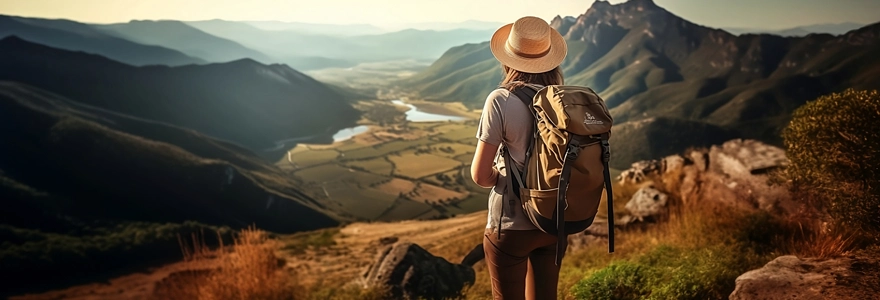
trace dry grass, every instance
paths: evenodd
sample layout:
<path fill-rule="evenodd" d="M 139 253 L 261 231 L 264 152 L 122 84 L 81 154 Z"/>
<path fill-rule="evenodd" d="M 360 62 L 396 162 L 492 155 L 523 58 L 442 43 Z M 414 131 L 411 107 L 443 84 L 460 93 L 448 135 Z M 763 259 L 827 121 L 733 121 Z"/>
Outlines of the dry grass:
<path fill-rule="evenodd" d="M 267 232 L 252 227 L 242 230 L 235 239 L 231 249 L 222 246 L 214 251 L 209 250 L 194 236 L 192 245 L 181 242 L 185 258 L 195 264 L 211 257 L 215 257 L 216 267 L 201 271 L 195 271 L 170 278 L 170 282 L 166 282 L 157 287 L 155 297 L 161 299 L 235 300 L 254 299 L 278 300 L 283 299 L 304 299 L 306 295 L 303 288 L 296 285 L 293 276 L 282 268 L 281 262 L 275 254 L 279 246 L 274 240 L 269 239 Z"/>

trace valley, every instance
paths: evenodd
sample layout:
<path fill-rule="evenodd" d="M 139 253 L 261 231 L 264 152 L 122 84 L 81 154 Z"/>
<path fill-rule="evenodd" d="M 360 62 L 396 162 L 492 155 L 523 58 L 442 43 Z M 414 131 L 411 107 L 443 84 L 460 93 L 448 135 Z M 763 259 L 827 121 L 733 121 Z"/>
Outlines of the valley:
<path fill-rule="evenodd" d="M 0 15 L 0 141 L 0 199 L 8 205 L 0 214 L 0 268 L 14 276 L 0 298 L 29 299 L 166 299 L 153 292 L 192 283 L 181 278 L 217 267 L 242 228 L 265 230 L 277 265 L 288 281 L 309 286 L 313 299 L 351 299 L 338 288 L 358 287 L 358 278 L 382 247 L 404 240 L 415 242 L 439 257 L 456 263 L 480 241 L 485 221 L 488 189 L 477 186 L 470 177 L 477 127 L 486 95 L 501 81 L 501 69 L 486 43 L 496 23 L 469 22 L 431 25 L 451 28 L 440 30 L 407 28 L 392 32 L 369 26 L 221 20 L 137 20 L 110 24 Z M 627 250 L 615 257 L 601 253 L 605 237 L 599 233 L 576 241 L 576 249 L 562 275 L 561 298 L 576 299 L 573 288 L 589 277 L 602 276 L 613 259 L 669 255 L 667 262 L 694 258 L 673 253 L 702 250 L 706 241 L 719 244 L 706 255 L 737 259 L 709 285 L 713 292 L 732 288 L 733 277 L 808 238 L 800 236 L 754 211 L 767 210 L 765 198 L 791 200 L 775 189 L 765 197 L 748 185 L 780 178 L 750 177 L 737 182 L 719 173 L 732 158 L 723 155 L 712 165 L 692 154 L 745 138 L 781 148 L 783 131 L 797 109 L 821 96 L 849 89 L 880 89 L 880 22 L 833 34 L 737 34 L 691 22 L 647 0 L 630 0 L 616 4 L 596 0 L 583 14 L 547 19 L 567 40 L 568 56 L 561 66 L 566 84 L 590 86 L 605 100 L 614 119 L 611 162 L 616 212 L 627 216 L 626 202 L 650 183 L 670 193 L 675 212 L 670 226 L 663 218 L 635 225 L 621 235 Z M 747 203 L 743 216 L 683 204 L 694 197 Z M 466 299 L 485 299 L 488 280 L 484 266 L 476 265 L 478 284 L 466 292 Z M 188 261 L 197 247 L 209 254 L 206 261 Z M 781 231 L 787 241 L 769 239 L 761 229 Z M 688 165 L 680 170 L 645 175 L 677 164 Z M 644 166 L 646 160 L 660 160 L 663 166 L 652 169 Z M 765 177 L 763 169 L 742 172 Z M 692 299 L 720 298 L 703 294 Z M 657 236 L 673 240 L 666 245 Z"/>
<path fill-rule="evenodd" d="M 475 145 L 474 133 L 479 112 L 471 112 L 452 105 L 421 104 L 431 110 L 442 111 L 451 115 L 422 112 L 420 107 L 397 100 L 391 101 L 362 101 L 358 106 L 369 116 L 380 116 L 369 112 L 384 109 L 400 122 L 364 119 L 358 127 L 340 130 L 332 144 L 314 144 L 300 143 L 274 164 L 303 183 L 303 192 L 316 200 L 337 203 L 340 209 L 362 220 L 384 220 L 431 219 L 473 212 L 484 208 L 486 190 L 475 185 L 469 178 L 469 167 Z"/>

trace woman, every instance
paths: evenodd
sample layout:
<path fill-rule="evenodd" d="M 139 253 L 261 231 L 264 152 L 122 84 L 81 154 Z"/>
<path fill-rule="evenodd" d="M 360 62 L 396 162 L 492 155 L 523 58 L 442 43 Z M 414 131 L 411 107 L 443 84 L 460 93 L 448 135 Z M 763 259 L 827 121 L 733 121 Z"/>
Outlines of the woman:
<path fill-rule="evenodd" d="M 559 266 L 555 265 L 556 245 L 556 236 L 544 233 L 536 228 L 525 215 L 518 197 L 510 193 L 503 159 L 497 156 L 499 147 L 503 145 L 518 169 L 522 171 L 527 148 L 532 135 L 534 121 L 531 109 L 520 99 L 507 89 L 497 88 L 488 95 L 477 132 L 478 141 L 471 169 L 472 178 L 479 186 L 492 188 L 489 194 L 489 214 L 483 244 L 488 269 L 491 277 L 494 299 L 556 299 Z M 504 74 L 502 86 L 512 87 L 523 86 L 539 89 L 544 86 L 563 84 L 563 78 L 559 66 L 567 54 L 567 46 L 562 36 L 545 21 L 535 17 L 524 17 L 511 24 L 506 25 L 497 30 L 491 39 L 490 46 L 492 53 L 501 64 Z"/>

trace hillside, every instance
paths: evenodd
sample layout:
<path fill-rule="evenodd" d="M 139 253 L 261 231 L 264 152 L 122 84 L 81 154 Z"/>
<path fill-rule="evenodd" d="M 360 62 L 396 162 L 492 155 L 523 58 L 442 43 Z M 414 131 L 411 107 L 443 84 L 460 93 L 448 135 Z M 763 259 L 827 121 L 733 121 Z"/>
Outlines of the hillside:
<path fill-rule="evenodd" d="M 178 51 L 159 46 L 145 45 L 111 35 L 96 29 L 89 25 L 67 20 L 58 20 L 27 18 L 0 15 L 0 38 L 14 35 L 27 40 L 53 47 L 75 51 L 81 51 L 100 55 L 135 66 L 152 65 L 157 64 L 175 66 L 206 63 L 202 59 L 190 56 Z"/>
<path fill-rule="evenodd" d="M 300 192 L 295 182 L 274 166 L 267 164 L 247 150 L 184 128 L 132 117 L 79 103 L 31 86 L 10 82 L 0 82 L 0 128 L 0 140 L 0 198 L 4 199 L 0 229 L 4 242 L 0 252 L 0 267 L 17 275 L 9 282 L 22 284 L 19 288 L 55 285 L 117 270 L 181 258 L 176 235 L 222 227 L 241 228 L 252 224 L 278 233 L 289 233 L 333 226 L 350 218 L 334 213 L 339 208 L 328 202 L 319 203 Z"/>
<path fill-rule="evenodd" d="M 332 135 L 336 130 L 353 125 L 359 114 L 338 92 L 303 74 L 284 65 L 265 65 L 246 59 L 225 63 L 200 66 L 167 67 L 163 66 L 133 67 L 95 55 L 66 51 L 28 42 L 15 36 L 0 40 L 0 80 L 18 81 L 64 96 L 79 102 L 141 118 L 163 122 L 196 130 L 213 137 L 231 141 L 263 154 L 262 150 L 273 147 L 275 141 L 295 137 L 327 134 Z"/>
<path fill-rule="evenodd" d="M 591 86 L 605 99 L 617 124 L 659 117 L 696 122 L 734 132 L 736 136 L 756 139 L 779 144 L 779 131 L 793 110 L 810 99 L 847 88 L 880 88 L 880 54 L 880 23 L 866 26 L 843 35 L 815 34 L 800 38 L 749 34 L 736 36 L 724 31 L 694 24 L 663 9 L 650 0 L 632 0 L 616 5 L 601 1 L 594 2 L 587 12 L 577 17 L 555 17 L 550 24 L 568 39 L 569 53 L 562 66 L 567 84 Z M 431 66 L 421 73 L 396 83 L 403 88 L 408 88 L 426 99 L 441 101 L 462 101 L 474 108 L 482 106 L 486 94 L 498 84 L 501 78 L 499 65 L 492 57 L 487 43 L 458 46 L 449 50 Z M 709 139 L 709 136 L 693 135 L 694 140 Z M 632 147 L 636 145 L 625 144 L 620 147 Z"/>
<path fill-rule="evenodd" d="M 263 53 L 246 47 L 236 42 L 209 34 L 179 21 L 132 21 L 127 23 L 103 25 L 91 25 L 94 27 L 109 33 L 141 44 L 162 46 L 180 51 L 194 57 L 198 57 L 210 62 L 226 62 L 240 59 L 249 58 L 264 63 L 276 62 Z"/>

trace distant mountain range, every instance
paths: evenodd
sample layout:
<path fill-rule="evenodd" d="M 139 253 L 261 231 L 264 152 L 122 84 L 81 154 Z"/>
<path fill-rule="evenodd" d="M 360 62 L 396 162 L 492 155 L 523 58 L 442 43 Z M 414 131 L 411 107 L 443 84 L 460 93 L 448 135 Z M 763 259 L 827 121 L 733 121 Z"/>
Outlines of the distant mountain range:
<path fill-rule="evenodd" d="M 265 54 L 248 48 L 236 42 L 215 36 L 204 32 L 179 21 L 132 21 L 127 23 L 103 25 L 91 25 L 94 27 L 113 35 L 146 45 L 155 45 L 169 48 L 180 51 L 194 57 L 198 57 L 211 62 L 226 62 L 248 58 L 264 63 L 272 63 L 277 62 Z"/>
<path fill-rule="evenodd" d="M 841 35 L 817 34 L 802 38 L 787 38 L 774 35 L 733 35 L 725 31 L 696 25 L 665 10 L 650 0 L 632 0 L 616 5 L 597 0 L 587 12 L 577 17 L 556 17 L 550 24 L 568 39 L 569 53 L 562 67 L 568 84 L 591 86 L 606 100 L 618 129 L 630 122 L 642 124 L 626 130 L 627 135 L 611 134 L 617 147 L 650 147 L 632 141 L 624 136 L 645 136 L 642 141 L 658 151 L 632 152 L 619 151 L 611 157 L 614 168 L 626 168 L 631 162 L 671 154 L 714 139 L 717 133 L 725 132 L 738 137 L 754 138 L 774 143 L 779 143 L 779 131 L 795 108 L 821 95 L 847 88 L 880 88 L 880 22 Z M 485 97 L 501 80 L 500 68 L 485 43 L 455 46 L 424 71 L 398 83 L 402 87 L 409 87 L 424 98 L 439 101 L 462 101 L 472 107 L 481 107 Z M 667 139 L 647 133 L 674 129 L 683 139 Z"/>
<path fill-rule="evenodd" d="M 725 30 L 736 35 L 747 34 L 773 34 L 783 36 L 805 36 L 810 34 L 821 33 L 840 35 L 856 29 L 861 28 L 869 24 L 849 22 L 844 22 L 842 23 L 836 23 L 820 24 L 801 26 L 786 29 L 776 30 L 749 28 L 722 28 Z"/>
<path fill-rule="evenodd" d="M 408 29 L 390 32 L 370 25 L 328 25 L 301 23 L 262 21 L 242 22 L 218 20 L 183 22 L 170 20 L 152 21 L 135 21 L 113 24 L 88 24 L 67 20 L 29 18 L 0 15 L 0 38 L 13 35 L 49 46 L 101 55 L 133 66 L 162 65 L 174 66 L 226 62 L 247 58 L 263 63 L 277 63 L 286 64 L 297 70 L 308 70 L 335 67 L 350 67 L 359 63 L 406 59 L 436 59 L 447 49 L 456 45 L 486 40 L 494 26 L 487 26 L 475 21 L 457 24 L 466 27 L 457 28 L 451 23 L 448 28 L 441 30 L 426 30 Z"/>
<path fill-rule="evenodd" d="M 388 33 L 389 31 L 370 24 L 322 24 L 298 22 L 268 21 L 243 21 L 242 23 L 250 25 L 260 29 L 274 31 L 291 31 L 303 34 L 321 35 L 342 36 L 374 35 L 379 34 Z M 223 21 L 221 20 L 212 20 L 215 21 Z"/>
<path fill-rule="evenodd" d="M 114 60 L 137 66 L 150 65 L 162 65 L 177 66 L 191 64 L 202 64 L 208 62 L 203 59 L 190 56 L 179 51 L 160 46 L 140 44 L 99 30 L 89 25 L 72 21 L 13 17 L 0 15 L 0 38 L 15 35 L 31 41 L 53 47 L 102 55 Z"/>
<path fill-rule="evenodd" d="M 361 62 L 372 62 L 403 59 L 435 59 L 450 47 L 464 43 L 485 41 L 490 34 L 489 30 L 479 30 L 459 29 L 443 31 L 421 30 L 410 29 L 387 33 L 369 35 L 339 36 L 311 33 L 304 33 L 291 30 L 263 30 L 249 24 L 239 22 L 218 20 L 186 22 L 187 24 L 213 35 L 234 41 L 277 58 L 294 66 L 306 64 L 304 61 L 319 58 L 327 59 L 327 65 L 339 67 L 351 66 Z"/>
<path fill-rule="evenodd" d="M 504 25 L 506 23 L 474 20 L 469 20 L 461 22 L 429 22 L 405 23 L 385 26 L 391 30 L 403 30 L 407 29 L 428 30 L 439 30 L 437 31 L 446 30 L 464 29 L 475 30 L 490 30 L 494 31 Z"/>
<path fill-rule="evenodd" d="M 280 65 L 265 65 L 249 59 L 243 59 L 227 63 L 174 67 L 160 66 L 134 67 L 96 55 L 69 51 L 40 45 L 13 36 L 0 40 L 0 80 L 16 81 L 62 95 L 76 101 L 128 115 L 193 129 L 210 136 L 234 142 L 256 151 L 274 146 L 275 141 L 295 137 L 326 133 L 331 136 L 336 130 L 353 125 L 359 114 L 338 91 L 286 66 Z"/>

